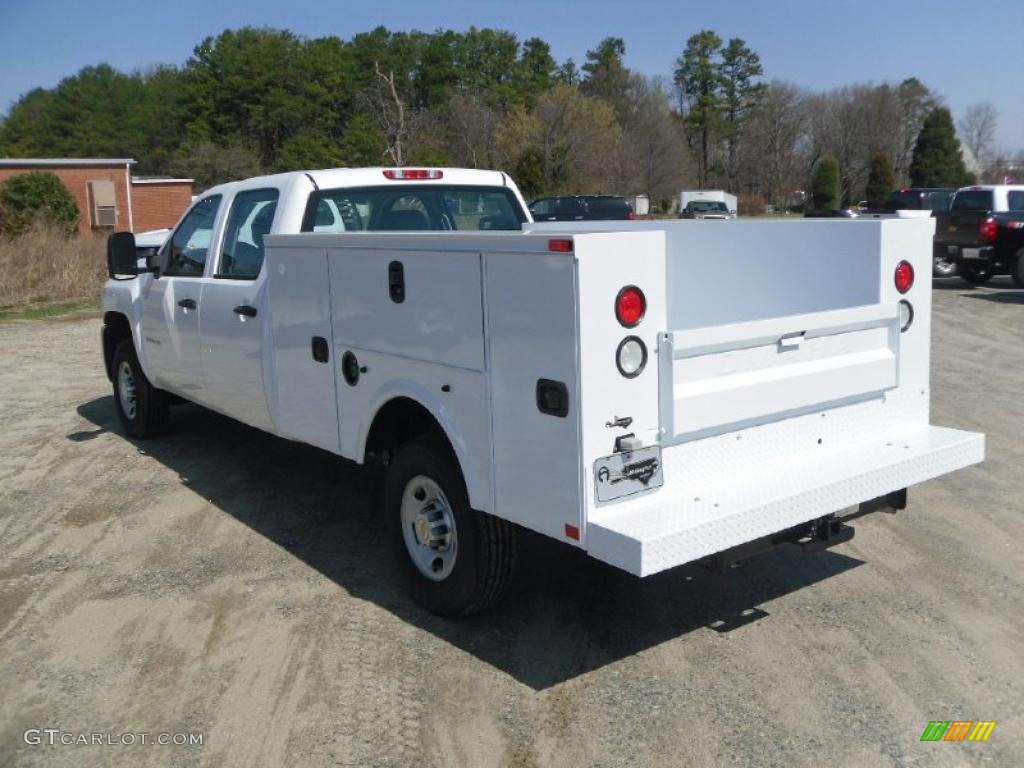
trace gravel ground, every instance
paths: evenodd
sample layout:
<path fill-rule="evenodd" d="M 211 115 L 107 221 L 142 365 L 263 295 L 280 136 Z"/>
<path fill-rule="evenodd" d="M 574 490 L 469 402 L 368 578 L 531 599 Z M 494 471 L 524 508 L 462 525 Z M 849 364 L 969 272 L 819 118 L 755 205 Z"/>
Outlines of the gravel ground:
<path fill-rule="evenodd" d="M 0 748 L 1 766 L 561 766 L 1018 766 L 1024 764 L 1023 473 L 1024 296 L 999 277 L 992 287 L 972 289 L 955 280 L 936 289 L 933 347 L 933 422 L 988 433 L 987 462 L 913 489 L 907 512 L 859 519 L 854 541 L 814 556 L 783 547 L 721 575 L 687 566 L 642 581 L 590 561 L 562 545 L 529 538 L 523 547 L 523 575 L 509 601 L 489 614 L 453 624 L 424 613 L 400 592 L 361 470 L 318 450 L 277 439 L 190 405 L 175 408 L 173 435 L 136 443 L 120 432 L 100 360 L 97 320 L 0 323 Z M 26 745 L 23 735 L 30 727 L 76 734 L 202 733 L 202 745 L 39 745 Z M 988 719 L 999 721 L 988 743 L 920 743 L 921 732 L 932 719 Z"/>

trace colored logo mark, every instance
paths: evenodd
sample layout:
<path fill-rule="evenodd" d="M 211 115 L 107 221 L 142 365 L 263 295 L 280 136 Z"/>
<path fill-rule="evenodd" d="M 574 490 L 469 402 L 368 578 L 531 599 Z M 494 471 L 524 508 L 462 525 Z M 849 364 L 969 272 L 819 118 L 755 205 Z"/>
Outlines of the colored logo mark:
<path fill-rule="evenodd" d="M 996 721 L 930 721 L 919 741 L 976 741 L 983 742 L 989 739 L 997 723 Z"/>

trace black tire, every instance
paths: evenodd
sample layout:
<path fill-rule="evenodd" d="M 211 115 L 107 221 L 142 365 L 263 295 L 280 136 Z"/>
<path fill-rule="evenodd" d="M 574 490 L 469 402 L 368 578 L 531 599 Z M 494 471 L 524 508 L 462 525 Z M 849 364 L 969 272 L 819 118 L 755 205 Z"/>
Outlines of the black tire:
<path fill-rule="evenodd" d="M 430 434 L 413 437 L 398 452 L 388 469 L 384 485 L 383 508 L 398 565 L 414 599 L 426 609 L 436 614 L 449 617 L 471 615 L 492 606 L 504 596 L 512 580 L 516 562 L 516 534 L 512 524 L 488 514 L 471 509 L 463 477 L 450 447 L 442 437 Z M 411 502 L 422 489 L 412 482 L 418 477 L 424 477 L 436 484 L 447 501 L 454 524 L 454 553 L 449 573 L 438 580 L 426 576 L 417 565 L 406 539 L 417 537 L 415 524 L 404 525 L 402 519 L 403 499 L 408 488 Z"/>
<path fill-rule="evenodd" d="M 118 417 L 127 432 L 133 437 L 144 438 L 160 435 L 167 430 L 169 411 L 169 399 L 167 393 L 152 386 L 146 377 L 140 365 L 131 339 L 124 339 L 116 346 L 112 364 L 114 399 Z M 126 384 L 126 378 L 121 375 L 123 366 L 130 374 L 130 379 L 134 386 L 134 413 L 130 413 L 130 396 L 122 397 L 122 389 Z M 129 411 L 125 405 L 125 400 L 129 401 Z"/>
<path fill-rule="evenodd" d="M 994 273 L 991 268 L 972 265 L 963 265 L 960 270 L 960 276 L 967 282 L 973 285 L 981 285 L 990 281 L 994 275 Z"/>
<path fill-rule="evenodd" d="M 1015 285 L 1020 288 L 1024 288 L 1024 247 L 1016 252 L 1011 273 L 1011 277 Z"/>
<path fill-rule="evenodd" d="M 933 277 L 945 278 L 949 277 L 953 277 L 957 275 L 959 271 L 958 265 L 954 262 L 947 261 L 941 257 L 933 258 Z"/>

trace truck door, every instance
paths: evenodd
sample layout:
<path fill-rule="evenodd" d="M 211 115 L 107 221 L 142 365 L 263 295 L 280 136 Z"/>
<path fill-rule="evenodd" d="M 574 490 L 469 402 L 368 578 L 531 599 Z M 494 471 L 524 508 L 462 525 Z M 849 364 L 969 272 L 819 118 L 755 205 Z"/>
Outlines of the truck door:
<path fill-rule="evenodd" d="M 262 268 L 264 257 L 264 236 L 270 234 L 276 215 L 279 191 L 274 188 L 240 191 L 231 202 L 219 253 L 215 262 L 212 276 L 204 280 L 199 318 L 204 402 L 212 408 L 253 426 L 269 430 L 271 425 L 263 378 L 263 328 L 265 311 L 266 281 Z"/>
<path fill-rule="evenodd" d="M 204 271 L 221 197 L 214 195 L 197 201 L 167 242 L 159 258 L 162 268 L 158 278 L 150 280 L 142 294 L 142 350 L 147 374 L 157 386 L 180 394 L 190 399 L 201 400 L 201 383 L 198 311 Z"/>

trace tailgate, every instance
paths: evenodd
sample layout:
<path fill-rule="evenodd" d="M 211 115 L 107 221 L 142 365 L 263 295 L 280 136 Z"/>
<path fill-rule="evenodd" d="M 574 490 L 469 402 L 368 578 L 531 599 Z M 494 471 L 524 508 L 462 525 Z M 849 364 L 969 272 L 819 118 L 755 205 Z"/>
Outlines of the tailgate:
<path fill-rule="evenodd" d="M 988 216 L 987 212 L 975 211 L 960 211 L 948 214 L 940 218 L 937 223 L 935 242 L 942 245 L 952 245 L 964 247 L 976 247 L 981 244 L 980 240 L 979 229 L 982 220 Z"/>
<path fill-rule="evenodd" d="M 659 335 L 660 419 L 667 444 L 776 420 L 827 405 L 838 405 L 875 397 L 897 386 L 900 335 L 898 303 L 892 302 L 666 333 Z"/>

